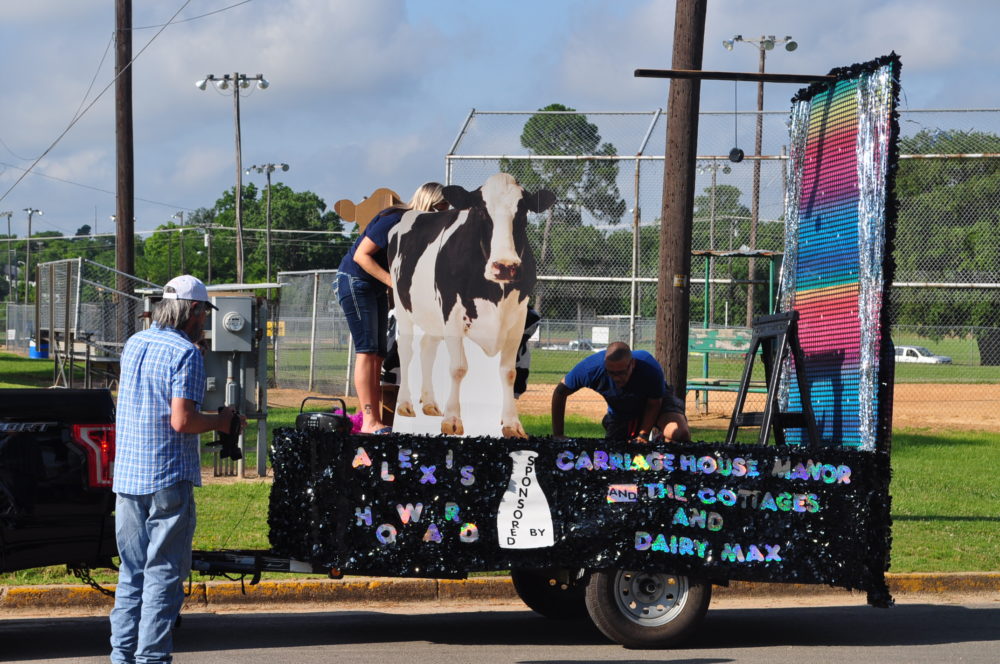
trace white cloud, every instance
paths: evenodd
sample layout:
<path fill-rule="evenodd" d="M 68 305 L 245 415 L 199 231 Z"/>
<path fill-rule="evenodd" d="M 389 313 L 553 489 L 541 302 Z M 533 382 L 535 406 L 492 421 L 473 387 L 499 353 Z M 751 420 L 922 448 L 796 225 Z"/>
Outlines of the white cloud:
<path fill-rule="evenodd" d="M 569 98 L 582 100 L 591 108 L 614 110 L 631 109 L 638 105 L 647 108 L 656 108 L 664 103 L 662 82 L 634 78 L 634 70 L 640 68 L 666 68 L 670 66 L 674 17 L 674 2 L 667 0 L 655 0 L 639 4 L 633 11 L 620 16 L 609 7 L 599 7 L 573 19 L 573 30 L 565 45 L 557 69 L 558 85 Z"/>
<path fill-rule="evenodd" d="M 223 185 L 218 190 L 219 195 L 227 188 L 231 188 L 235 182 L 235 174 L 232 150 L 197 145 L 188 147 L 172 163 L 165 171 L 158 171 L 158 175 L 169 192 L 183 192 L 198 191 L 205 187 L 206 183 L 219 183 Z M 214 202 L 214 200 L 203 204 L 207 206 Z"/>
<path fill-rule="evenodd" d="M 376 177 L 386 177 L 392 174 L 398 169 L 399 165 L 416 155 L 425 153 L 432 147 L 427 145 L 421 136 L 417 134 L 410 134 L 399 137 L 385 138 L 377 138 L 367 143 L 366 148 L 365 168 Z"/>
<path fill-rule="evenodd" d="M 285 108 L 326 100 L 330 105 L 348 103 L 359 95 L 367 101 L 393 97 L 393 91 L 415 86 L 435 46 L 434 33 L 407 23 L 403 0 L 370 0 L 362 3 L 351 0 L 290 0 L 286 2 L 256 3 L 200 21 L 169 28 L 137 68 L 155 73 L 155 88 L 170 88 L 174 97 L 192 90 L 194 81 L 209 72 L 219 75 L 235 71 L 251 74 L 262 73 L 273 84 L 269 93 L 279 98 Z"/>
<path fill-rule="evenodd" d="M 288 186 L 316 191 L 330 203 L 342 197 L 359 198 L 378 186 L 390 186 L 406 195 L 424 180 L 442 178 L 443 158 L 470 107 L 486 110 L 529 110 L 556 101 L 584 110 L 648 110 L 666 106 L 667 82 L 633 78 L 634 68 L 670 68 L 675 4 L 674 0 L 519 0 L 460 2 L 452 0 L 260 0 L 168 27 L 140 54 L 157 29 L 134 31 L 133 103 L 137 197 L 161 201 L 136 215 L 160 222 L 176 209 L 209 206 L 234 181 L 232 95 L 197 91 L 193 82 L 208 73 L 263 73 L 272 86 L 241 100 L 244 163 L 281 160 L 291 164 Z M 793 54 L 777 50 L 768 55 L 767 71 L 819 73 L 896 50 L 902 55 L 904 100 L 915 108 L 996 105 L 989 78 L 1000 63 L 1000 45 L 991 37 L 1000 9 L 994 0 L 839 0 L 834 3 L 796 0 L 712 0 L 708 3 L 703 68 L 747 72 L 756 69 L 756 53 L 746 45 L 727 53 L 720 42 L 735 35 L 791 34 L 801 45 Z M 0 108 L 0 136 L 19 156 L 38 156 L 67 125 L 89 85 L 114 29 L 114 3 L 109 0 L 11 0 L 0 3 L 0 27 L 7 56 L 0 63 L 6 94 Z M 47 173 L 114 190 L 114 87 L 41 163 Z M 46 208 L 45 223 L 58 223 L 59 205 L 75 231 L 79 217 L 113 212 L 114 197 L 40 177 L 28 177 L 0 206 L 19 209 L 32 204 Z M 135 26 L 163 24 L 184 2 L 133 2 Z M 733 84 L 710 81 L 702 86 L 703 110 L 732 110 Z M 766 108 L 784 110 L 796 86 L 772 85 L 766 90 Z M 184 8 L 183 19 L 231 6 L 235 0 L 199 0 Z M 102 65 L 92 96 L 113 79 L 113 49 Z M 738 88 L 742 110 L 754 106 L 753 83 Z M 9 154 L 0 145 L 0 161 L 27 166 Z"/>
<path fill-rule="evenodd" d="M 113 174 L 114 164 L 108 161 L 109 154 L 107 150 L 102 148 L 90 148 L 71 153 L 67 155 L 48 158 L 38 167 L 39 171 L 50 176 L 78 182 L 99 182 L 109 175 L 108 168 Z"/>
<path fill-rule="evenodd" d="M 103 0 L 11 0 L 0 4 L 0 22 L 6 26 L 19 23 L 49 22 L 54 15 L 67 20 L 92 15 L 95 11 L 102 8 L 107 9 L 110 5 L 113 16 L 113 3 Z"/>

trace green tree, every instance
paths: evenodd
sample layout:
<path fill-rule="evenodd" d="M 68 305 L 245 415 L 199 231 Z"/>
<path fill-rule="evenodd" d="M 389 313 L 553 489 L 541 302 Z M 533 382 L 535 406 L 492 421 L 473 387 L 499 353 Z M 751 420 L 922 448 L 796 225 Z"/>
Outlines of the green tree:
<path fill-rule="evenodd" d="M 73 241 L 65 236 L 61 232 L 52 230 L 33 233 L 31 237 L 31 265 L 34 266 L 43 263 L 78 257 L 73 251 Z"/>
<path fill-rule="evenodd" d="M 895 242 L 896 281 L 977 282 L 996 283 L 1000 268 L 1000 237 L 996 230 L 1000 225 L 1000 162 L 994 159 L 966 159 L 901 160 L 896 180 L 898 220 Z M 897 289 L 895 311 L 896 323 L 916 326 L 919 333 L 934 339 L 950 334 L 965 334 L 973 325 L 982 365 L 1000 366 L 1000 293 L 995 290 L 918 292 Z M 900 152 L 916 154 L 1000 153 L 1000 136 L 986 132 L 925 130 L 900 141 Z"/>
<path fill-rule="evenodd" d="M 751 215 L 749 208 L 741 203 L 742 191 L 733 185 L 722 184 L 716 186 L 713 197 L 712 187 L 705 188 L 704 193 L 695 197 L 693 203 L 692 248 L 699 249 L 731 250 L 740 248 L 732 246 L 734 236 L 747 237 Z M 747 229 L 747 234 L 741 234 L 741 229 Z"/>
<path fill-rule="evenodd" d="M 556 204 L 545 213 L 540 234 L 532 234 L 536 239 L 535 249 L 540 273 L 554 269 L 550 262 L 550 238 L 567 229 L 581 227 L 585 212 L 598 224 L 618 224 L 624 214 L 626 206 L 617 185 L 618 161 L 610 159 L 576 159 L 572 157 L 586 156 L 609 157 L 617 155 L 615 145 L 602 141 L 597 126 L 587 120 L 587 116 L 561 104 L 550 104 L 528 119 L 523 128 L 520 139 L 521 144 L 531 155 L 571 157 L 567 159 L 501 159 L 500 170 L 512 174 L 529 192 L 544 188 L 555 193 Z M 582 257 L 579 266 L 562 260 L 563 274 L 602 274 L 577 271 L 584 268 L 589 259 Z M 542 306 L 541 292 L 536 295 L 536 306 Z M 561 241 L 576 245 L 574 239 Z"/>
<path fill-rule="evenodd" d="M 183 228 L 172 222 L 160 226 L 155 233 L 142 242 L 141 252 L 137 246 L 137 275 L 161 285 L 182 271 L 181 250 L 183 244 L 183 270 L 211 283 L 234 282 L 236 277 L 235 246 L 235 197 L 234 188 L 225 192 L 211 208 L 201 208 L 189 215 Z M 286 234 L 272 232 L 272 280 L 279 271 L 335 269 L 350 246 L 350 239 L 340 235 L 318 234 Z M 272 230 L 343 231 L 342 221 L 317 195 L 308 191 L 296 192 L 280 182 L 272 185 Z M 249 282 L 263 282 L 266 275 L 266 212 L 260 190 L 251 182 L 243 188 L 244 279 Z"/>
<path fill-rule="evenodd" d="M 182 266 L 181 253 L 181 242 L 183 237 L 178 230 L 182 227 L 172 222 L 158 226 L 156 232 L 147 237 L 142 243 L 141 257 L 137 254 L 137 272 L 142 278 L 157 284 L 163 284 L 182 273 L 194 274 L 200 278 L 203 273 L 196 264 L 195 256 L 189 256 L 190 239 L 184 240 L 184 260 Z M 197 231 L 188 231 L 188 235 L 192 236 Z"/>
<path fill-rule="evenodd" d="M 693 205 L 692 248 L 696 250 L 734 251 L 740 248 L 737 238 L 749 237 L 751 211 L 742 201 L 743 192 L 737 187 L 727 184 L 717 184 L 714 188 L 710 186 L 694 198 Z M 729 285 L 714 284 L 712 288 L 712 324 L 725 322 L 726 304 L 733 317 L 735 312 L 745 310 L 746 302 L 746 286 L 737 287 L 731 281 Z M 712 258 L 712 278 L 747 281 L 749 270 L 749 261 L 745 258 Z M 760 224 L 758 231 L 758 246 L 780 248 L 782 244 L 783 224 L 779 223 Z M 692 295 L 690 316 L 692 323 L 703 320 L 707 288 L 698 295 Z M 699 277 L 704 276 L 704 262 L 706 258 L 694 257 L 692 261 L 692 272 Z M 755 303 L 767 303 L 767 286 L 759 286 L 755 291 Z M 755 273 L 758 280 L 766 275 L 766 261 L 757 261 Z M 776 241 L 772 237 L 775 232 L 779 235 Z"/>
<path fill-rule="evenodd" d="M 327 232 L 344 232 L 342 219 L 331 209 L 327 209 L 325 201 L 313 192 L 296 192 L 281 182 L 276 182 L 271 185 L 271 221 L 272 235 L 271 256 L 273 280 L 279 270 L 290 271 L 321 269 L 336 269 L 352 242 L 345 235 L 331 235 Z M 254 230 L 246 234 L 253 238 L 247 254 L 246 273 L 254 280 L 263 281 L 266 276 L 266 213 L 265 190 L 253 189 L 253 199 L 244 204 L 244 228 Z M 307 231 L 323 231 L 314 235 L 306 233 L 281 233 L 282 230 Z"/>

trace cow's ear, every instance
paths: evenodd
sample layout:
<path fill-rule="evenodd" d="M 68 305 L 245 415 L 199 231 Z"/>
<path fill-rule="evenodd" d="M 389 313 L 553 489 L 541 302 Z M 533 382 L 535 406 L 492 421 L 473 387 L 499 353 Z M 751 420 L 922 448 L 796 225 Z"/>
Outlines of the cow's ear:
<path fill-rule="evenodd" d="M 458 210 L 468 209 L 477 203 L 478 199 L 477 192 L 469 192 L 459 185 L 449 185 L 442 188 L 442 193 L 446 201 L 454 208 Z"/>
<path fill-rule="evenodd" d="M 533 212 L 538 213 L 543 212 L 551 207 L 556 201 L 555 195 L 549 190 L 543 189 L 533 194 L 525 192 L 525 196 L 528 209 Z"/>

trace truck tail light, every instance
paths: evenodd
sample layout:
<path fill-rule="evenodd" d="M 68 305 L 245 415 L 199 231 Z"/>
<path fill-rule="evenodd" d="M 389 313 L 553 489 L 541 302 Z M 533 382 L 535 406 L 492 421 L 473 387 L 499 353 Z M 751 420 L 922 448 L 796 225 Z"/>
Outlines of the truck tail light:
<path fill-rule="evenodd" d="M 112 487 L 113 469 L 115 453 L 115 424 L 73 424 L 72 429 L 72 439 L 83 448 L 87 456 L 88 464 L 88 484 L 92 487 Z"/>

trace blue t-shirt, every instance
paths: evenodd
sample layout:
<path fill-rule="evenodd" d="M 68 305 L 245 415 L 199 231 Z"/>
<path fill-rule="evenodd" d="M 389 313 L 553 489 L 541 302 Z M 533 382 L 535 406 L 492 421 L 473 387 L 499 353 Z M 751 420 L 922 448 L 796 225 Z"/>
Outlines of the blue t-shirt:
<path fill-rule="evenodd" d="M 342 260 L 338 269 L 340 273 L 345 273 L 368 282 L 373 285 L 385 288 L 383 284 L 361 267 L 354 259 L 354 255 L 364 238 L 368 237 L 380 249 L 372 255 L 374 259 L 383 269 L 388 270 L 388 260 L 386 252 L 389 232 L 401 219 L 406 210 L 395 208 L 387 208 L 377 214 L 367 226 L 349 251 Z"/>
<path fill-rule="evenodd" d="M 585 387 L 597 391 L 608 402 L 608 413 L 627 420 L 636 419 L 643 414 L 647 399 L 663 399 L 666 394 L 666 386 L 664 374 L 659 364 L 648 351 L 637 350 L 632 352 L 632 357 L 635 363 L 631 376 L 623 388 L 618 388 L 605 369 L 605 351 L 594 353 L 580 362 L 564 377 L 563 382 L 574 392 Z"/>

